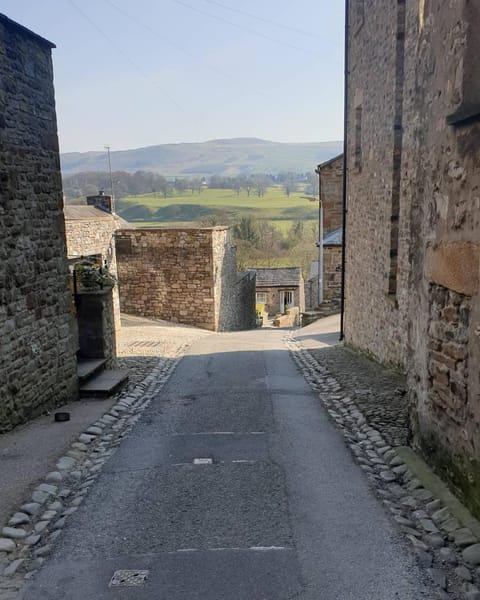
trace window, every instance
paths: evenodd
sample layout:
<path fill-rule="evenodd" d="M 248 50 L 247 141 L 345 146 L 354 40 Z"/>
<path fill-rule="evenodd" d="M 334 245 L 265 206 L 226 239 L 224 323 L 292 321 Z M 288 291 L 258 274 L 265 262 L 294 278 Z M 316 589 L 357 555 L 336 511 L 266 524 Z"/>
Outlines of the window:
<path fill-rule="evenodd" d="M 257 292 L 256 295 L 256 303 L 259 304 L 266 304 L 267 302 L 267 296 L 266 292 Z"/>
<path fill-rule="evenodd" d="M 287 306 L 293 306 L 294 302 L 294 292 L 292 291 L 285 291 L 284 294 L 284 301 Z"/>

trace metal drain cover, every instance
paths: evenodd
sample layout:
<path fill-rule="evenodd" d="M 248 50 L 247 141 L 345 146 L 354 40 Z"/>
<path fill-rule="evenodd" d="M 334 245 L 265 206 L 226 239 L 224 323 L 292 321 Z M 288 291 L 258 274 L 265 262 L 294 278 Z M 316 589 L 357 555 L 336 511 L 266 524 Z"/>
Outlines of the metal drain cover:
<path fill-rule="evenodd" d="M 109 587 L 127 587 L 140 586 L 144 585 L 148 577 L 149 571 L 147 570 L 118 570 L 115 571 L 109 584 Z"/>

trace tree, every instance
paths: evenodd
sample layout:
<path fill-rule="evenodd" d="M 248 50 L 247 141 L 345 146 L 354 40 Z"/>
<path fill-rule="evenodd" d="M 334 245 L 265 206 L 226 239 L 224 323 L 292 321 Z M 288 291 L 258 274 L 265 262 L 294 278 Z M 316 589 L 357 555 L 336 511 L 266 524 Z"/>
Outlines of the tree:
<path fill-rule="evenodd" d="M 238 240 L 246 241 L 254 245 L 258 240 L 257 225 L 252 217 L 243 217 L 234 224 L 233 231 L 234 237 Z"/>
<path fill-rule="evenodd" d="M 293 179 L 289 179 L 284 182 L 284 191 L 288 198 L 292 193 L 293 193 L 297 191 L 298 189 L 298 185 Z"/>
<path fill-rule="evenodd" d="M 263 175 L 256 175 L 254 178 L 254 183 L 255 191 L 258 197 L 262 197 L 264 196 L 270 182 L 269 178 L 267 176 Z"/>

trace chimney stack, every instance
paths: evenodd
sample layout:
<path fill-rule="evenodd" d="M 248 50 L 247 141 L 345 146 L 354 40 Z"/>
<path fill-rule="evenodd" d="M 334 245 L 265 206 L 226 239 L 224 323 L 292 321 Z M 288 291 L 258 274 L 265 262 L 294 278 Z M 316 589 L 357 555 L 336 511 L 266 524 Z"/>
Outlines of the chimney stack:
<path fill-rule="evenodd" d="M 87 196 L 87 205 L 95 207 L 111 214 L 113 213 L 113 201 L 112 196 L 108 195 L 102 190 L 100 190 L 97 195 Z"/>

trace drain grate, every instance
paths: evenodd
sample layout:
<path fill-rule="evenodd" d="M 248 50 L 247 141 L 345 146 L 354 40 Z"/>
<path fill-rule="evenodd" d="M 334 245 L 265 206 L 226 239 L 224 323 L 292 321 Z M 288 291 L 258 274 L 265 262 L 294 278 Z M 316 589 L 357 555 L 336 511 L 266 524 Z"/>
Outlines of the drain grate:
<path fill-rule="evenodd" d="M 118 570 L 115 571 L 109 584 L 109 587 L 129 587 L 140 586 L 144 585 L 148 577 L 149 571 L 147 570 Z"/>

